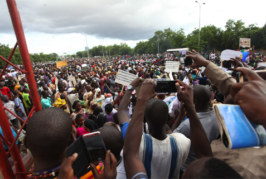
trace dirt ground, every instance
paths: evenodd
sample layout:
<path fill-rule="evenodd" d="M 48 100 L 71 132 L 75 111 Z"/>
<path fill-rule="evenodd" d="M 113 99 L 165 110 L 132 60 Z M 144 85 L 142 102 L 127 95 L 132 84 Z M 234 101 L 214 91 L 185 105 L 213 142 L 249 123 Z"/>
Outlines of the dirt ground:
<path fill-rule="evenodd" d="M 220 140 L 215 140 L 217 141 L 213 141 L 211 145 L 214 156 L 215 157 L 224 161 L 236 170 L 242 177 L 254 179 L 255 178 L 266 178 L 266 147 L 262 147 L 238 149 L 227 149 Z"/>

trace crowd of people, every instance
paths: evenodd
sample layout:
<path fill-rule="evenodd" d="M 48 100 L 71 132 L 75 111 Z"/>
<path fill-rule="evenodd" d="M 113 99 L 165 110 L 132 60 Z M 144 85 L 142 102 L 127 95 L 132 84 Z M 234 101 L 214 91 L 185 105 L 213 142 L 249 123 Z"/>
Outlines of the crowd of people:
<path fill-rule="evenodd" d="M 231 104 L 239 104 L 245 114 L 251 121 L 266 126 L 266 81 L 254 72 L 259 62 L 266 61 L 263 56 L 255 60 L 250 60 L 245 63 L 240 59 L 231 59 L 231 68 L 224 69 L 218 56 L 213 53 L 206 58 L 195 51 L 189 52 L 185 55 L 169 54 L 133 56 L 124 56 L 105 58 L 94 58 L 69 60 L 67 66 L 58 69 L 55 63 L 38 63 L 33 66 L 36 84 L 41 101 L 42 110 L 34 113 L 24 128 L 25 134 L 17 144 L 21 152 L 32 155 L 33 163 L 30 169 L 32 177 L 43 177 L 74 178 L 74 173 L 72 165 L 78 156 L 75 154 L 67 158 L 65 154 L 66 148 L 74 141 L 83 135 L 96 131 L 100 131 L 107 150 L 105 160 L 97 164 L 91 164 L 86 174 L 80 178 L 205 178 L 242 178 L 238 172 L 223 161 L 214 157 L 210 145 L 212 141 L 220 138 L 219 128 L 212 104 L 220 103 Z M 24 75 L 14 69 L 8 69 L 0 82 L 0 96 L 5 108 L 16 114 L 20 119 L 6 111 L 14 137 L 32 109 L 33 105 L 27 80 Z M 155 93 L 156 79 L 171 79 L 170 75 L 165 70 L 165 64 L 167 60 L 180 62 L 179 71 L 172 75 L 176 83 L 176 93 Z M 119 69 L 136 75 L 136 79 L 127 87 L 114 82 Z M 248 81 L 244 82 L 238 82 L 236 72 L 240 72 L 245 75 Z M 185 57 L 193 58 L 193 64 L 189 66 L 185 64 Z M 2 141 L 7 151 L 8 145 Z M 259 70 L 266 69 L 262 65 Z M 252 54 L 249 59 L 253 59 Z"/>

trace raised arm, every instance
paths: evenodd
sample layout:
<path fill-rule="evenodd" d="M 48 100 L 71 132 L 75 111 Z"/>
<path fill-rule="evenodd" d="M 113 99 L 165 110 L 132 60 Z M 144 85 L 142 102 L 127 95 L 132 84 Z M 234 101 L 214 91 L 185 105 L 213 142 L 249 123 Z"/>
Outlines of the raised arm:
<path fill-rule="evenodd" d="M 126 122 L 129 122 L 129 119 L 127 114 L 128 106 L 130 102 L 130 98 L 132 93 L 132 91 L 133 90 L 129 89 L 125 92 L 125 94 L 122 99 L 120 103 L 117 115 L 118 115 L 119 124 L 122 124 Z M 140 86 L 141 86 L 142 80 L 138 78 L 134 80 L 131 84 L 134 88 L 136 88 Z"/>
<path fill-rule="evenodd" d="M 127 178 L 131 178 L 136 174 L 141 172 L 146 173 L 145 168 L 142 162 L 139 157 L 139 148 L 141 140 L 142 134 L 142 129 L 145 109 L 148 102 L 151 98 L 155 96 L 155 85 L 154 81 L 150 79 L 146 79 L 143 83 L 140 90 L 137 100 L 137 102 L 135 110 L 131 121 L 128 128 L 125 140 L 124 147 L 124 161 L 126 172 Z"/>
<path fill-rule="evenodd" d="M 208 139 L 202 126 L 197 116 L 193 101 L 193 89 L 189 86 L 188 86 L 184 83 L 178 80 L 179 85 L 181 85 L 183 87 L 181 91 L 180 86 L 177 87 L 178 95 L 179 100 L 183 102 L 190 122 L 190 134 L 191 144 L 198 158 L 207 157 L 208 157 L 212 156 L 212 152 Z"/>
<path fill-rule="evenodd" d="M 204 75 L 206 75 L 210 80 L 218 89 L 222 94 L 226 96 L 230 93 L 230 89 L 232 85 L 236 83 L 236 81 L 233 77 L 229 75 L 223 70 L 213 63 L 207 60 L 202 56 L 200 54 L 193 50 L 192 52 L 188 52 L 188 54 L 187 56 L 192 58 L 194 62 L 195 63 L 191 66 L 194 67 L 206 67 L 205 72 L 204 70 Z"/>

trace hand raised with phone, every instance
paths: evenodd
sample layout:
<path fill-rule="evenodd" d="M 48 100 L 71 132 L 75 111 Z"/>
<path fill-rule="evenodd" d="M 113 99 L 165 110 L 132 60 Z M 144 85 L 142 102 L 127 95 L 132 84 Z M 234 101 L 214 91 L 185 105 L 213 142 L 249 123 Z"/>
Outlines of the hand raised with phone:
<path fill-rule="evenodd" d="M 191 111 L 189 110 L 194 109 L 193 94 L 193 89 L 189 86 L 184 83 L 184 82 L 177 80 L 177 89 L 178 99 L 182 102 L 184 103 L 184 108 L 185 106 L 186 111 Z M 181 88 L 182 86 L 182 90 Z"/>
<path fill-rule="evenodd" d="M 192 66 L 190 67 L 195 68 L 196 68 L 204 66 L 206 67 L 209 63 L 209 61 L 204 58 L 204 57 L 194 50 L 193 49 L 191 53 L 191 51 L 187 51 L 187 53 L 186 57 L 188 57 L 192 58 L 194 62 Z"/>
<path fill-rule="evenodd" d="M 142 83 L 138 97 L 138 99 L 141 99 L 148 100 L 152 98 L 156 95 L 155 90 L 156 84 L 156 80 L 154 79 L 144 79 L 146 80 Z"/>

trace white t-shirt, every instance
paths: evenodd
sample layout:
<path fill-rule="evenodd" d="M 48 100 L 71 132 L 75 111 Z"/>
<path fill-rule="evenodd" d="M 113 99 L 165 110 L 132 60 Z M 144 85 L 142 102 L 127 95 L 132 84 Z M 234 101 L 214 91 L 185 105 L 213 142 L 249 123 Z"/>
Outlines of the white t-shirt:
<path fill-rule="evenodd" d="M 171 178 L 179 178 L 179 174 L 181 166 L 185 163 L 189 152 L 191 143 L 189 139 L 180 133 L 173 133 L 167 136 L 165 140 L 158 140 L 154 138 L 150 135 L 146 134 L 151 141 L 152 145 L 152 149 L 149 150 L 151 155 L 149 155 L 146 149 L 148 145 L 147 144 L 145 135 L 142 136 L 139 153 L 140 158 L 143 162 L 147 172 L 147 174 L 149 173 L 146 167 L 150 165 L 150 174 L 151 174 L 150 178 L 169 178 L 170 173 L 172 173 Z M 126 178 L 126 174 L 123 159 L 119 165 L 118 164 L 117 171 L 117 179 Z M 172 157 L 172 147 L 170 137 L 171 135 L 175 141 L 176 146 L 177 150 L 176 154 L 176 158 Z M 172 171 L 171 170 L 171 166 L 174 167 Z M 177 162 L 173 163 L 172 164 L 172 160 Z"/>
<path fill-rule="evenodd" d="M 15 113 L 14 107 L 15 109 L 15 103 L 13 101 L 9 101 L 6 103 L 4 103 L 4 107 L 8 109 L 14 113 Z M 17 118 L 14 116 L 6 110 L 5 112 L 9 120 L 13 120 Z"/>

